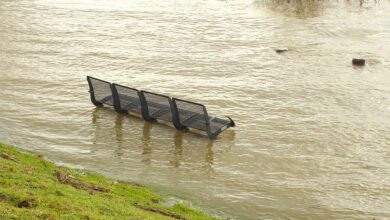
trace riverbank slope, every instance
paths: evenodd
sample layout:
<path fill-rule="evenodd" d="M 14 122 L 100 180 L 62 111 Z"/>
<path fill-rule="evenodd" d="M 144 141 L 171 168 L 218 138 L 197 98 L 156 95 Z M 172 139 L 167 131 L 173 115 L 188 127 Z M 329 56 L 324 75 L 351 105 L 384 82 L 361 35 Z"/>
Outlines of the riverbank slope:
<path fill-rule="evenodd" d="M 21 152 L 12 147 L 0 144 L 0 219 L 203 219 L 216 219 L 208 215 L 182 204 L 178 204 L 168 207 L 163 205 L 164 199 L 146 188 L 132 183 L 119 182 L 80 170 L 59 167 L 37 155 Z"/>

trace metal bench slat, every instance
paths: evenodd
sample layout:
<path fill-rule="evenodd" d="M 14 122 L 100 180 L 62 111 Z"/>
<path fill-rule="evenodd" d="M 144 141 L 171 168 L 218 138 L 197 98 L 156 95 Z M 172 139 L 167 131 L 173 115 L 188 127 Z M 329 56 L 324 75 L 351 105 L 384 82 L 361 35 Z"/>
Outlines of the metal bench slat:
<path fill-rule="evenodd" d="M 133 112 L 140 114 L 141 114 L 141 104 L 139 100 L 140 99 L 134 98 L 134 97 L 119 93 L 119 97 L 121 105 L 121 108 L 126 111 Z"/>

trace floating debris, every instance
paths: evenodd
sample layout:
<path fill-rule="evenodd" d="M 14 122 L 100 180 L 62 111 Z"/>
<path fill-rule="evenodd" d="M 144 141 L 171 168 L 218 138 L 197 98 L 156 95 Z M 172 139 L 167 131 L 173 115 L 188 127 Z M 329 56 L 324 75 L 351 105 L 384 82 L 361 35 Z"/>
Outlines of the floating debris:
<path fill-rule="evenodd" d="M 361 58 L 353 58 L 352 60 L 352 64 L 356 66 L 364 66 L 365 64 L 365 59 Z"/>
<path fill-rule="evenodd" d="M 275 50 L 277 53 L 283 53 L 288 51 L 288 48 L 279 48 Z"/>

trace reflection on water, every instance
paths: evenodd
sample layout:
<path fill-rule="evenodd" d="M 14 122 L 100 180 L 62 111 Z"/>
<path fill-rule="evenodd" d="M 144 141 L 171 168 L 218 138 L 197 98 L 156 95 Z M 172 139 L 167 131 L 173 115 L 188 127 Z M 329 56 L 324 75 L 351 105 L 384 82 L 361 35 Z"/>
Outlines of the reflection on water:
<path fill-rule="evenodd" d="M 205 164 L 205 170 L 207 170 L 207 174 L 209 172 L 213 172 L 213 166 L 214 154 L 212 150 L 213 141 L 209 141 L 207 145 L 207 151 L 205 159 L 206 163 Z"/>
<path fill-rule="evenodd" d="M 148 122 L 144 122 L 143 131 L 143 141 L 142 162 L 147 163 L 145 164 L 150 164 L 151 160 L 152 149 L 150 145 L 150 139 L 151 141 L 150 133 L 152 126 L 152 124 Z"/>
<path fill-rule="evenodd" d="M 153 126 L 160 126 L 160 124 L 144 121 L 140 118 L 128 115 L 120 114 L 116 114 L 115 121 L 112 127 L 108 127 L 104 120 L 112 120 L 112 117 L 105 118 L 106 111 L 112 111 L 111 109 L 99 107 L 97 107 L 91 112 L 94 131 L 94 136 L 95 136 L 93 144 L 98 147 L 101 143 L 110 142 L 111 131 L 114 131 L 114 137 L 115 141 L 111 146 L 114 150 L 114 156 L 120 159 L 124 156 L 124 148 L 133 146 L 124 137 L 126 133 L 125 129 L 129 128 L 124 126 L 126 119 L 137 120 L 143 123 L 142 130 L 142 143 L 141 141 L 142 151 L 140 156 L 142 162 L 146 165 L 151 165 L 153 156 L 152 139 L 152 132 Z M 183 138 L 187 134 L 168 126 L 163 125 L 167 129 L 171 129 L 174 134 L 173 139 L 173 149 L 171 153 L 169 162 L 173 167 L 179 168 L 181 164 L 183 151 Z M 203 159 L 203 169 L 209 172 L 213 172 L 213 156 L 214 154 L 212 149 L 214 141 L 213 140 L 209 140 L 204 136 L 199 136 L 199 134 L 194 133 L 189 135 L 206 140 L 206 148 L 205 155 Z M 230 135 L 226 136 L 227 140 L 233 141 L 235 136 L 235 132 L 231 130 Z"/>
<path fill-rule="evenodd" d="M 117 144 L 116 154 L 119 158 L 123 155 L 122 148 L 123 148 L 122 144 L 124 140 L 123 137 L 123 129 L 124 115 L 118 114 L 116 118 L 115 125 L 115 133 Z"/>
<path fill-rule="evenodd" d="M 0 2 L 0 140 L 41 154 L 60 163 L 95 171 L 111 177 L 147 185 L 167 195 L 190 201 L 193 205 L 221 215 L 242 219 L 351 219 L 390 218 L 390 153 L 390 73 L 390 30 L 390 1 L 381 1 L 376 6 L 373 1 L 360 7 L 358 1 L 258 1 L 248 0 L 226 1 L 212 0 L 208 1 L 116 0 L 107 1 L 85 0 L 15 0 Z M 96 108 L 90 103 L 85 75 L 90 75 L 128 86 L 152 91 L 205 104 L 212 115 L 230 115 L 237 123 L 238 127 L 223 132 L 217 140 L 211 142 L 204 134 L 179 132 L 170 125 L 146 122 L 138 117 L 119 115 L 111 108 Z M 364 68 L 351 68 L 351 58 L 362 55 L 368 63 Z M 273 48 L 288 47 L 290 52 L 277 55 Z"/>
<path fill-rule="evenodd" d="M 272 10 L 278 13 L 285 15 L 290 15 L 295 16 L 301 18 L 307 18 L 319 16 L 323 14 L 325 9 L 324 4 L 325 4 L 323 0 L 287 0 L 255 0 L 253 4 L 257 7 L 264 8 L 264 7 Z"/>
<path fill-rule="evenodd" d="M 173 156 L 170 162 L 174 167 L 178 168 L 181 164 L 183 149 L 182 144 L 183 146 L 183 132 L 179 131 L 176 131 L 174 135 L 174 151 Z"/>
<path fill-rule="evenodd" d="M 343 4 L 349 7 L 353 7 L 360 4 L 360 7 L 371 7 L 379 4 L 381 2 L 377 0 L 348 0 L 342 1 L 318 0 L 255 0 L 253 3 L 255 7 L 263 8 L 267 8 L 280 14 L 287 16 L 294 16 L 300 18 L 309 18 L 324 15 L 325 11 L 329 6 L 338 7 Z"/>

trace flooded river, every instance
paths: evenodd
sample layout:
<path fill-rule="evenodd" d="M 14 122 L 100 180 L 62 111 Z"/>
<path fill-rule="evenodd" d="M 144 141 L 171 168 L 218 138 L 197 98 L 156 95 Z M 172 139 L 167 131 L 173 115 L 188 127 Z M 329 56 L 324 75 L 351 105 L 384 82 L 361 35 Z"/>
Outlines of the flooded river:
<path fill-rule="evenodd" d="M 329 1 L 311 2 L 305 7 L 298 2 L 259 0 L 204 1 L 120 0 L 0 0 L 0 141 L 40 154 L 60 164 L 92 170 L 110 177 L 141 183 L 175 199 L 189 201 L 194 206 L 215 214 L 236 219 L 386 219 L 390 216 L 390 1 L 382 0 L 377 5 L 369 3 L 360 8 L 358 1 Z M 139 118 L 119 115 L 109 108 L 96 108 L 90 103 L 86 75 L 90 75 L 120 84 L 204 103 L 213 114 L 232 116 L 238 126 L 225 132 L 212 142 L 206 136 L 193 133 L 182 133 L 164 124 L 147 123 Z M 367 65 L 362 68 L 351 67 L 351 59 L 357 56 L 366 57 Z M 288 53 L 277 54 L 274 50 L 279 47 L 289 47 Z"/>

